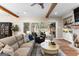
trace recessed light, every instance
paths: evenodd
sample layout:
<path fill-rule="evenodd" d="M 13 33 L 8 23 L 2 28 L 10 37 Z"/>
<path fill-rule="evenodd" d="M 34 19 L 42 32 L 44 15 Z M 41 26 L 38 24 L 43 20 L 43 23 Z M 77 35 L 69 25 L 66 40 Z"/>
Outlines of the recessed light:
<path fill-rule="evenodd" d="M 26 14 L 26 12 L 23 12 L 23 14 Z"/>
<path fill-rule="evenodd" d="M 55 12 L 54 14 L 57 15 L 59 13 Z"/>

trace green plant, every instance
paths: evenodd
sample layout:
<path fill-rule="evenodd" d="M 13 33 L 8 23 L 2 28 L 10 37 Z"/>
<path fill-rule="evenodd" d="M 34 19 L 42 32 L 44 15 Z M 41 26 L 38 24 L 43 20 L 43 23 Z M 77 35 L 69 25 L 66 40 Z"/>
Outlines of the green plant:
<path fill-rule="evenodd" d="M 13 26 L 12 30 L 15 32 L 20 30 L 19 29 L 18 25 L 14 25 L 16 26 Z"/>

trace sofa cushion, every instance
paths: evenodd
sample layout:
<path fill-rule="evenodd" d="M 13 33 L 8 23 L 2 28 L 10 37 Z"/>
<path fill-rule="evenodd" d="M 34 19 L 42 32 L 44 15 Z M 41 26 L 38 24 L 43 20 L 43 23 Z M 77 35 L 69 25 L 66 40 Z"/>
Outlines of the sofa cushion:
<path fill-rule="evenodd" d="M 21 45 L 25 42 L 22 40 L 21 40 L 17 42 L 19 43 L 17 44 Z"/>
<path fill-rule="evenodd" d="M 20 35 L 16 35 L 16 38 L 18 41 L 24 39 L 23 35 L 21 33 Z"/>
<path fill-rule="evenodd" d="M 3 47 L 1 51 L 5 54 L 13 56 L 14 54 L 14 50 L 11 46 L 7 45 L 5 45 L 4 49 Z"/>
<path fill-rule="evenodd" d="M 24 39 L 22 34 L 18 35 L 15 36 L 18 44 L 19 44 L 19 48 L 21 44 L 22 45 L 24 43 Z"/>
<path fill-rule="evenodd" d="M 16 42 L 18 41 L 16 40 L 15 36 L 10 36 L 12 37 L 8 37 L 1 39 L 0 38 L 0 42 L 4 43 L 6 46 L 6 44 L 11 45 L 15 43 Z"/>
<path fill-rule="evenodd" d="M 18 43 L 17 42 L 14 44 L 10 46 L 15 49 L 14 50 L 14 51 L 18 49 L 19 47 Z"/>
<path fill-rule="evenodd" d="M 0 42 L 0 51 L 4 46 L 4 44 Z"/>
<path fill-rule="evenodd" d="M 34 45 L 34 41 L 30 41 L 30 42 L 25 43 L 20 46 L 21 48 L 24 47 L 28 47 L 26 46 L 31 47 Z"/>
<path fill-rule="evenodd" d="M 30 53 L 30 47 L 26 47 L 28 48 L 20 48 L 15 51 L 15 56 L 26 56 L 30 55 L 29 51 Z"/>

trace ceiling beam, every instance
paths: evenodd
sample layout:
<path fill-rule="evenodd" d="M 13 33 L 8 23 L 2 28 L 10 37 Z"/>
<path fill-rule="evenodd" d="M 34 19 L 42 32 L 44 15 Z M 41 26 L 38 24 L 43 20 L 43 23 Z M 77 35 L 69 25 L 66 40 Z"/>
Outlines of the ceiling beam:
<path fill-rule="evenodd" d="M 57 3 L 52 3 L 45 17 L 48 18 L 51 13 L 54 9 L 56 7 Z"/>
<path fill-rule="evenodd" d="M 4 11 L 13 16 L 17 18 L 19 17 L 19 16 L 9 10 L 4 7 L 0 5 L 0 10 Z"/>

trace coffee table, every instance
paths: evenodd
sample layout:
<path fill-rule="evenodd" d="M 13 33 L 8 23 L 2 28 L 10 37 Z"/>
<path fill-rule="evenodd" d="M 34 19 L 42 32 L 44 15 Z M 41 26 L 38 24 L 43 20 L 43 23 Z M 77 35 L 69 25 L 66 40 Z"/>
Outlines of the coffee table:
<path fill-rule="evenodd" d="M 55 44 L 57 45 L 54 47 L 50 45 L 49 44 L 50 40 L 46 40 L 45 42 L 41 43 L 41 51 L 43 55 L 58 55 L 59 51 L 59 45 Z"/>

